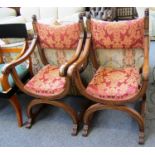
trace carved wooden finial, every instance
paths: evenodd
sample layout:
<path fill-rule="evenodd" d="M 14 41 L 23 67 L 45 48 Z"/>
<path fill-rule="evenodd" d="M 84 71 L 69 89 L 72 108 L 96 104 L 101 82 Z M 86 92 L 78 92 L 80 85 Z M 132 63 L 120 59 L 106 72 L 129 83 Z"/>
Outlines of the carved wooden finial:
<path fill-rule="evenodd" d="M 146 8 L 145 11 L 145 16 L 149 16 L 149 8 Z"/>
<path fill-rule="evenodd" d="M 80 13 L 79 16 L 79 20 L 83 20 L 83 16 L 85 16 L 85 13 Z"/>
<path fill-rule="evenodd" d="M 84 12 L 83 12 L 79 14 L 79 21 L 82 33 L 84 30 L 84 26 L 83 17 L 84 17 L 86 13 Z"/>
<path fill-rule="evenodd" d="M 146 8 L 145 11 L 145 19 L 144 24 L 145 34 L 148 35 L 149 31 L 149 8 Z"/>
<path fill-rule="evenodd" d="M 86 15 L 87 19 L 90 19 L 91 18 L 91 14 L 89 13 Z"/>
<path fill-rule="evenodd" d="M 37 21 L 37 17 L 38 16 L 34 15 L 32 17 L 33 22 L 36 22 Z"/>

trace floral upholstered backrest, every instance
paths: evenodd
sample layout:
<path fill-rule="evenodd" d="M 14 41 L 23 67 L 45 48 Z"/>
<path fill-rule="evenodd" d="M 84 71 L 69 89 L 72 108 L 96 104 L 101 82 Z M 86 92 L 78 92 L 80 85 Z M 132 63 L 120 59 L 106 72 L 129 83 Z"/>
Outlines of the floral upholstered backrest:
<path fill-rule="evenodd" d="M 91 29 L 93 41 L 95 48 L 104 48 L 109 49 L 113 48 L 114 49 L 123 48 L 127 49 L 132 48 L 143 48 L 144 41 L 143 43 L 144 37 L 144 18 L 142 18 L 138 19 L 125 21 L 115 22 L 107 22 L 103 21 L 91 20 Z"/>
<path fill-rule="evenodd" d="M 39 43 L 42 50 L 44 51 L 46 59 L 51 64 L 60 66 L 66 62 L 74 55 L 76 47 L 77 47 L 80 36 L 81 30 L 80 24 L 79 22 L 75 23 L 70 23 L 58 25 L 49 25 L 36 22 L 35 25 L 36 31 L 38 35 L 39 39 Z"/>
<path fill-rule="evenodd" d="M 38 23 L 37 22 L 36 26 L 39 38 L 40 44 L 42 48 L 62 49 L 73 49 L 77 47 L 78 39 L 79 41 L 80 31 L 80 27 L 79 23 L 76 23 L 64 25 L 49 25 Z"/>
<path fill-rule="evenodd" d="M 93 47 L 96 52 L 96 54 L 99 64 L 108 67 L 120 68 L 124 67 L 133 66 L 137 68 L 140 68 L 143 62 L 144 55 L 143 51 L 144 47 L 144 18 L 139 18 L 139 19 L 123 21 L 115 22 L 110 22 L 95 20 L 90 20 L 90 28 L 92 36 Z"/>

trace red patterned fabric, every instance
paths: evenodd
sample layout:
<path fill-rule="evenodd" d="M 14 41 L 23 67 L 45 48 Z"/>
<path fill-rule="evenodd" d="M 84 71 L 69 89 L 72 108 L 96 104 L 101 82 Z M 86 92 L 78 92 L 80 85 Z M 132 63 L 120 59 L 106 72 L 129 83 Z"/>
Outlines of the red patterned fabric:
<path fill-rule="evenodd" d="M 55 66 L 49 65 L 47 65 L 44 67 L 25 85 L 25 88 L 34 93 L 38 95 L 45 96 L 50 96 L 59 94 L 64 91 L 65 83 L 66 82 L 64 77 L 60 77 L 59 74 L 59 68 Z"/>
<path fill-rule="evenodd" d="M 86 89 L 87 93 L 88 93 L 93 96 L 96 97 L 107 100 L 111 100 L 115 99 L 120 100 L 128 99 L 135 95 L 138 91 L 138 87 L 140 84 L 140 76 L 138 70 L 137 70 L 134 68 L 117 69 L 105 68 L 100 67 Z"/>
<path fill-rule="evenodd" d="M 139 19 L 124 21 L 114 22 L 110 22 L 95 20 L 91 20 L 91 27 L 92 37 L 95 49 L 96 48 L 144 48 L 144 18 L 139 18 Z"/>
<path fill-rule="evenodd" d="M 37 23 L 36 26 L 37 29 L 40 42 L 42 48 L 46 48 L 63 49 L 73 49 L 77 47 L 78 42 L 80 34 L 80 27 L 79 23 L 70 24 L 64 25 L 60 25 L 52 26 L 44 24 Z"/>

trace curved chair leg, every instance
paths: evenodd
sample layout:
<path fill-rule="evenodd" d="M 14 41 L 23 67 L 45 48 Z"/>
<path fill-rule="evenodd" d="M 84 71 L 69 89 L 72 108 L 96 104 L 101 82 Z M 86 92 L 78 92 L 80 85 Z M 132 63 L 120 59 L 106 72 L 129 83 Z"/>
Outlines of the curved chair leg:
<path fill-rule="evenodd" d="M 18 123 L 18 126 L 21 127 L 22 127 L 23 123 L 22 118 L 22 112 L 21 107 L 18 100 L 16 95 L 14 95 L 10 97 L 9 100 L 15 110 Z"/>
<path fill-rule="evenodd" d="M 28 120 L 27 120 L 26 124 L 26 128 L 31 128 L 33 123 L 34 123 L 33 120 L 35 120 L 35 119 L 40 112 L 40 111 L 44 109 L 45 105 L 46 104 L 42 105 L 35 113 L 32 113 L 32 108 L 29 112 L 29 114 L 28 113 L 27 111 L 27 117 L 29 115 Z"/>
<path fill-rule="evenodd" d="M 94 103 L 89 103 L 89 105 L 81 104 L 80 105 L 81 110 L 82 109 L 80 114 L 79 117 L 79 121 L 82 122 L 85 111 Z"/>
<path fill-rule="evenodd" d="M 141 104 L 141 108 L 140 111 L 141 109 L 141 114 L 144 119 L 144 117 L 146 109 L 146 94 L 144 94 L 143 99 Z"/>
<path fill-rule="evenodd" d="M 100 110 L 108 109 L 119 110 L 125 112 L 126 112 L 132 117 L 136 120 L 139 126 L 139 144 L 144 144 L 144 120 L 140 114 L 136 111 L 133 109 L 129 107 L 121 105 L 116 106 L 112 105 L 106 105 L 98 103 L 97 104 L 90 106 L 86 111 L 84 117 L 84 123 L 83 132 L 83 136 L 87 136 L 88 135 L 88 131 L 89 127 L 90 118 L 92 114 L 93 113 Z"/>
<path fill-rule="evenodd" d="M 77 135 L 77 132 L 79 123 L 79 119 L 77 114 L 75 110 L 68 105 L 62 102 L 55 101 L 43 100 L 39 99 L 35 99 L 31 101 L 27 108 L 27 114 L 28 118 L 27 127 L 31 127 L 32 126 L 33 118 L 32 108 L 37 105 L 42 104 L 42 103 L 51 105 L 61 108 L 70 115 L 73 121 L 72 135 L 75 136 L 73 135 Z"/>
<path fill-rule="evenodd" d="M 91 113 L 89 113 L 89 115 L 86 114 L 88 110 L 89 112 L 89 109 L 94 109 L 92 108 L 96 107 L 96 104 L 92 104 L 94 105 L 89 106 L 89 108 L 85 111 L 83 119 L 84 123 L 82 135 L 83 136 L 85 137 L 88 136 L 88 133 L 91 120 L 93 118 L 94 114 L 96 111 L 95 111 Z M 86 115 L 87 115 L 87 116 L 86 117 Z"/>
<path fill-rule="evenodd" d="M 144 122 L 145 120 L 144 116 L 145 118 L 146 105 L 146 94 L 144 94 L 142 104 L 141 102 L 141 106 L 140 109 L 141 107 L 140 112 L 141 116 L 143 120 Z M 144 140 L 145 136 L 144 135 L 144 131 L 143 131 L 139 133 L 139 144 L 144 144 Z"/>

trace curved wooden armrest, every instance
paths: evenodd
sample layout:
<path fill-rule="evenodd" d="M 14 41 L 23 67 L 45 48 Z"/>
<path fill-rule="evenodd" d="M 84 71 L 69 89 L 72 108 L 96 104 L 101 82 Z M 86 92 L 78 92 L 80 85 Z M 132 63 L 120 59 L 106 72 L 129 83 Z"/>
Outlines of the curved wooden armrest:
<path fill-rule="evenodd" d="M 35 47 L 37 42 L 37 35 L 35 35 L 33 40 L 32 40 L 31 44 L 28 49 L 24 52 L 26 54 L 24 54 L 19 58 L 18 59 L 7 64 L 3 67 L 2 72 L 4 74 L 8 74 L 9 73 L 11 69 L 20 64 L 26 60 L 27 60 L 34 50 Z"/>
<path fill-rule="evenodd" d="M 81 53 L 77 61 L 74 62 L 69 68 L 67 72 L 67 75 L 70 77 L 72 77 L 74 71 L 77 69 L 81 68 L 81 67 L 87 59 L 89 54 L 89 50 L 91 41 L 91 34 L 89 33 L 87 33 L 87 37 L 85 43 L 84 48 Z"/>
<path fill-rule="evenodd" d="M 74 55 L 69 61 L 62 65 L 61 66 L 59 70 L 59 75 L 62 76 L 66 76 L 67 72 L 69 66 L 77 60 L 81 52 L 84 39 L 84 34 L 83 32 L 80 36 L 80 37 L 76 51 Z"/>
<path fill-rule="evenodd" d="M 142 67 L 142 77 L 143 81 L 148 81 L 149 79 L 149 38 L 147 34 L 144 39 L 144 63 Z"/>
<path fill-rule="evenodd" d="M 142 77 L 143 81 L 148 81 L 149 79 L 149 61 L 148 60 L 144 61 L 144 63 L 142 69 Z"/>

